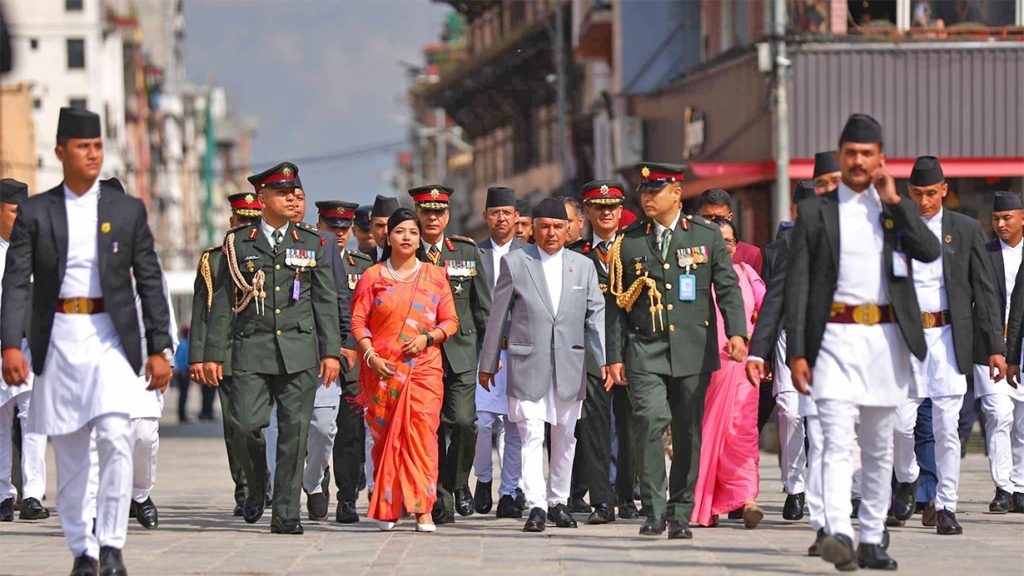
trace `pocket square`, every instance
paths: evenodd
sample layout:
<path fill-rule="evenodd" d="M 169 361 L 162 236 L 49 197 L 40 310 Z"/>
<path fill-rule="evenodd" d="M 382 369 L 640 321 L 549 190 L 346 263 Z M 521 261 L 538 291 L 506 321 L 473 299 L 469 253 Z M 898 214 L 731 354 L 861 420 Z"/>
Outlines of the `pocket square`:
<path fill-rule="evenodd" d="M 574 286 L 573 285 L 572 290 L 582 290 L 586 288 L 582 286 L 581 286 Z"/>

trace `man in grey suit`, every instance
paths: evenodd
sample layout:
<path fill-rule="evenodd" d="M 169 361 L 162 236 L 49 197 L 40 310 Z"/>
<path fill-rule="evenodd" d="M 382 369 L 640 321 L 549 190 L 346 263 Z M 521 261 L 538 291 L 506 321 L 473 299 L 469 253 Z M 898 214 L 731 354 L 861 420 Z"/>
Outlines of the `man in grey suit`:
<path fill-rule="evenodd" d="M 495 374 L 494 385 L 488 390 L 477 386 L 475 393 L 477 424 L 476 451 L 473 464 L 477 480 L 474 496 L 474 508 L 477 513 L 486 514 L 492 509 L 493 473 L 492 438 L 498 435 L 498 448 L 501 472 L 497 518 L 521 518 L 523 512 L 518 487 L 521 475 L 521 444 L 517 426 L 508 419 L 508 402 L 506 390 L 507 368 L 503 368 Z M 515 237 L 515 228 L 518 216 L 513 188 L 492 187 L 488 189 L 483 217 L 490 232 L 489 237 L 478 245 L 482 267 L 482 273 L 488 288 L 494 288 L 501 259 L 505 254 L 522 248 L 528 244 Z M 501 362 L 507 367 L 507 351 L 502 347 Z"/>
<path fill-rule="evenodd" d="M 575 448 L 575 427 L 586 393 L 584 338 L 599 367 L 607 389 L 611 384 L 605 366 L 604 325 L 604 301 L 593 264 L 584 256 L 565 250 L 569 220 L 562 200 L 546 197 L 533 210 L 535 244 L 509 253 L 502 258 L 491 311 L 480 356 L 479 383 L 489 390 L 500 367 L 501 340 L 507 337 L 508 377 L 507 386 L 509 419 L 517 425 L 522 442 L 522 473 L 527 505 L 531 510 L 523 531 L 543 532 L 549 515 L 556 526 L 569 528 L 578 526 L 567 507 Z M 548 481 L 543 480 L 545 424 L 550 424 L 550 442 L 551 452 Z"/>

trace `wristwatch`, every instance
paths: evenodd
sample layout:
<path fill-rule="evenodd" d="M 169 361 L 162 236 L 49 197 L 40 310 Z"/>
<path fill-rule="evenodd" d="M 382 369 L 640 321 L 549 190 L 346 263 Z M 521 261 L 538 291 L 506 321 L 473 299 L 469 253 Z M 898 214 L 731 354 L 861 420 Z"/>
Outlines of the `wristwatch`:
<path fill-rule="evenodd" d="M 168 363 L 172 366 L 174 365 L 174 354 L 171 348 L 165 348 L 160 352 Z"/>
<path fill-rule="evenodd" d="M 427 342 L 427 346 L 433 346 L 435 342 L 435 341 L 431 333 L 428 331 L 426 334 Z"/>

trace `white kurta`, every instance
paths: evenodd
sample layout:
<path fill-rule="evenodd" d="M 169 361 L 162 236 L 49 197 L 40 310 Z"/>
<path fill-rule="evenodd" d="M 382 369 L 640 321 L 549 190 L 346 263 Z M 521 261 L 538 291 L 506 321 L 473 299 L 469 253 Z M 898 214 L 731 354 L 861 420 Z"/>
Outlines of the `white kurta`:
<path fill-rule="evenodd" d="M 478 412 L 484 411 L 499 414 L 507 414 L 508 410 L 507 383 L 508 359 L 506 350 L 502 350 L 500 354 L 500 360 L 502 367 L 494 376 L 494 381 L 489 392 L 481 386 L 477 386 L 475 392 L 476 408 Z M 492 280 L 492 291 L 496 284 L 501 258 L 510 251 L 512 242 L 510 241 L 503 246 L 499 246 L 492 241 L 493 246 L 492 253 L 494 276 Z"/>
<path fill-rule="evenodd" d="M 952 325 L 925 329 L 924 333 L 928 351 L 924 361 L 911 356 L 911 361 L 914 377 L 909 390 L 909 397 L 914 399 L 935 398 L 943 396 L 963 396 L 967 389 L 966 376 L 959 373 L 953 340 Z M 916 294 L 921 311 L 937 313 L 949 309 L 944 277 L 943 255 L 931 263 L 912 261 L 913 276 Z M 942 246 L 942 210 L 925 223 Z"/>
<path fill-rule="evenodd" d="M 896 323 L 873 325 L 828 323 L 823 336 L 820 351 L 813 370 L 813 394 L 815 401 L 834 400 L 850 402 L 862 406 L 896 406 L 907 398 L 907 384 L 913 380 L 909 350 Z M 840 257 L 838 275 L 833 301 L 853 305 L 869 304 L 888 305 L 889 298 L 883 254 L 884 249 L 880 199 L 873 185 L 860 194 L 841 183 L 838 190 L 840 223 L 839 240 Z"/>
<path fill-rule="evenodd" d="M 975 377 L 975 396 L 980 397 L 992 394 L 1001 394 L 1009 396 L 1018 401 L 1024 402 L 1024 386 L 1019 386 L 1015 389 L 1008 385 L 1005 379 L 1000 382 L 994 382 L 988 377 L 988 366 L 974 365 Z M 1008 322 L 1009 312 L 1009 300 L 1015 284 L 1017 273 L 1024 255 L 1024 246 L 1019 245 L 1013 248 L 1000 240 L 1001 253 L 1004 266 L 1004 283 L 1007 299 L 1007 305 L 1004 311 L 1004 322 Z M 1017 360 L 1024 362 L 1024 353 L 1021 358 Z M 1012 363 L 1012 359 L 1007 359 L 1008 363 Z"/>
<path fill-rule="evenodd" d="M 56 313 L 50 343 L 42 374 L 36 380 L 30 412 L 30 424 L 33 432 L 52 436 L 72 433 L 81 428 L 98 416 L 116 413 L 131 414 L 134 395 L 129 392 L 131 386 L 139 384 L 138 376 L 130 365 L 109 314 L 70 314 Z M 98 180 L 89 191 L 80 197 L 64 187 L 68 227 L 68 250 L 66 270 L 60 291 L 60 298 L 81 297 L 102 298 L 99 276 L 98 249 L 98 202 L 100 193 Z"/>
<path fill-rule="evenodd" d="M 0 407 L 17 396 L 31 391 L 34 377 L 33 373 L 30 371 L 26 384 L 19 386 L 8 386 L 0 377 Z M 6 264 L 6 258 L 9 247 L 9 241 L 0 237 L 0 280 L 3 277 Z M 23 339 L 21 348 L 27 360 L 31 366 L 31 358 L 28 347 L 27 339 Z M 2 297 L 2 283 L 0 283 L 0 297 Z M 0 368 L 2 368 L 2 360 L 0 360 Z"/>
<path fill-rule="evenodd" d="M 512 422 L 520 422 L 526 420 L 541 420 L 554 425 L 563 425 L 575 422 L 581 416 L 582 400 L 562 401 L 557 397 L 556 386 L 553 375 L 547 395 L 538 401 L 522 400 L 509 396 L 509 417 Z M 562 272 L 564 248 L 551 256 L 543 250 L 538 250 L 553 311 L 557 315 L 563 283 Z"/>

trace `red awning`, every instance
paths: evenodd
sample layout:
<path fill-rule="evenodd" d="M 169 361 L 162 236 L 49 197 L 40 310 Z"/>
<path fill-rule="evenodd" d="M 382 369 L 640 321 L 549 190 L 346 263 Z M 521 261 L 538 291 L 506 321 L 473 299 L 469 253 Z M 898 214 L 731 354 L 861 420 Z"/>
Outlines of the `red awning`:
<path fill-rule="evenodd" d="M 697 178 L 684 183 L 684 196 L 695 195 L 708 188 L 732 189 L 771 180 L 775 177 L 776 170 L 774 161 L 769 160 L 761 162 L 690 162 L 689 167 Z M 940 158 L 944 174 L 947 178 L 1024 177 L 1024 157 L 978 157 L 974 158 Z M 889 158 L 886 162 L 887 168 L 895 178 L 909 178 L 915 158 Z M 791 179 L 811 178 L 813 173 L 813 159 L 804 159 L 791 159 L 789 173 Z"/>

